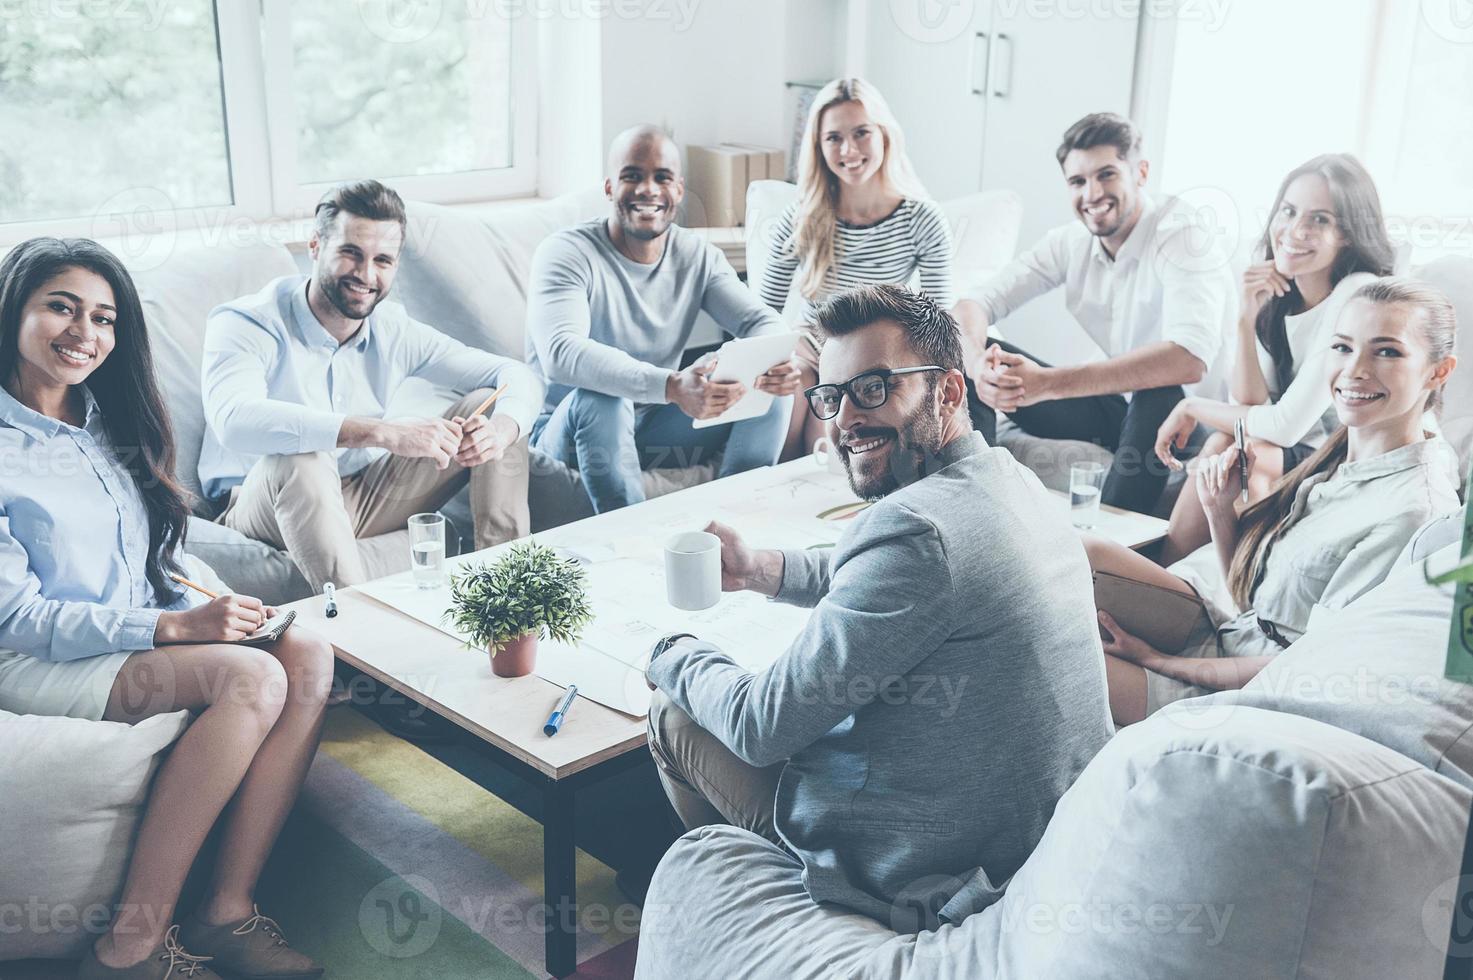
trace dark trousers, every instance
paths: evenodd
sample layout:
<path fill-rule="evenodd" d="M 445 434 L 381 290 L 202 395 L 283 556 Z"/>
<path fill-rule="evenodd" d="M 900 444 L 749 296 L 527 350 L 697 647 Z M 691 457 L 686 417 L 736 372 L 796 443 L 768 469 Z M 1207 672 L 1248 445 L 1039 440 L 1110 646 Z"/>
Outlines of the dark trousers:
<path fill-rule="evenodd" d="M 1102 503 L 1147 514 L 1154 509 L 1164 489 L 1170 471 L 1153 453 L 1159 427 L 1184 395 L 1180 385 L 1135 391 L 1129 401 L 1115 394 L 1052 400 L 1017 409 L 1008 417 L 1026 433 L 1044 439 L 1079 440 L 1093 443 L 1115 453 L 1101 496 Z M 969 408 L 973 424 L 992 444 L 996 441 L 996 411 L 979 400 L 969 381 Z M 1017 347 L 1001 340 L 988 340 L 1005 350 L 1038 360 Z"/>

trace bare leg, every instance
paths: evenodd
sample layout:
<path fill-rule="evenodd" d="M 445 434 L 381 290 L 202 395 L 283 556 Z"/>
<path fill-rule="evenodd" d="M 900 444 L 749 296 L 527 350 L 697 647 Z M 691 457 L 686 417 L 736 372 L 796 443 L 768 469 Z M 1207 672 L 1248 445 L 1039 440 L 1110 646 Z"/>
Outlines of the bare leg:
<path fill-rule="evenodd" d="M 1145 668 L 1113 656 L 1105 654 L 1109 706 L 1115 723 L 1120 726 L 1133 724 L 1145 719 L 1147 711 L 1147 681 Z"/>
<path fill-rule="evenodd" d="M 1176 500 L 1170 518 L 1168 531 L 1160 556 L 1160 565 L 1167 566 L 1185 557 L 1211 541 L 1206 516 L 1196 492 L 1191 472 Z M 1224 451 L 1232 444 L 1233 436 L 1222 432 L 1213 432 L 1204 443 L 1198 460 Z M 1195 465 L 1195 460 L 1188 464 L 1189 469 Z"/>
<path fill-rule="evenodd" d="M 1153 561 L 1113 541 L 1091 534 L 1084 534 L 1082 537 L 1092 570 L 1104 572 L 1179 592 L 1196 598 L 1197 593 L 1186 581 L 1172 574 Z"/>
<path fill-rule="evenodd" d="M 270 650 L 287 672 L 287 700 L 277 721 L 259 748 L 227 812 L 221 848 L 209 896 L 199 912 L 206 924 L 219 925 L 251 916 L 256 884 L 270 851 L 296 799 L 320 740 L 326 698 L 333 677 L 333 655 L 328 642 L 306 631 L 291 630 Z"/>
<path fill-rule="evenodd" d="M 331 649 L 325 641 L 298 627 L 271 648 L 259 649 L 235 645 L 181 646 L 158 649 L 129 658 L 113 688 L 105 719 L 131 722 L 184 707 L 201 712 L 171 751 L 154 782 L 124 886 L 118 919 L 96 945 L 99 961 L 121 967 L 137 962 L 156 946 L 175 917 L 175 906 L 185 877 L 207 834 L 234 794 L 235 803 L 227 823 L 213 894 L 206 911 L 219 904 L 229 908 L 245 882 L 251 889 L 298 790 L 317 743 L 326 691 L 331 677 Z M 252 912 L 248 898 L 238 919 Z"/>
<path fill-rule="evenodd" d="M 128 869 L 116 918 L 96 944 L 97 959 L 107 966 L 122 967 L 139 962 L 159 944 L 175 916 L 175 907 L 184 879 L 207 834 L 240 783 L 258 749 L 281 714 L 287 691 L 283 666 L 262 650 L 237 645 L 182 645 L 143 652 L 127 659 L 111 691 L 104 720 L 130 722 L 183 708 L 200 711 L 168 755 L 155 778 Z"/>

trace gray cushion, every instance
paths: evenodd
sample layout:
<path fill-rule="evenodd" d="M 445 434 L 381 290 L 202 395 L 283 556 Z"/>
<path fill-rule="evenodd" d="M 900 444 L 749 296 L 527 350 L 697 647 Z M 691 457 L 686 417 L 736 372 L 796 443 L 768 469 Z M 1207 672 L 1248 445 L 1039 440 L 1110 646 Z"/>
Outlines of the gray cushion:
<path fill-rule="evenodd" d="M 796 862 L 763 839 L 733 828 L 702 828 L 678 840 L 659 865 L 645 903 L 636 976 L 648 980 L 711 976 L 753 976 L 890 978 L 1173 977 L 1232 980 L 1244 977 L 1437 976 L 1449 919 L 1437 902 L 1460 858 L 1470 791 L 1375 742 L 1303 717 L 1220 705 L 1197 713 L 1206 723 L 1196 731 L 1151 719 L 1121 733 L 1096 757 L 1061 802 L 1038 848 L 1014 878 L 1002 901 L 957 925 L 916 936 L 891 934 L 884 925 L 807 899 Z"/>

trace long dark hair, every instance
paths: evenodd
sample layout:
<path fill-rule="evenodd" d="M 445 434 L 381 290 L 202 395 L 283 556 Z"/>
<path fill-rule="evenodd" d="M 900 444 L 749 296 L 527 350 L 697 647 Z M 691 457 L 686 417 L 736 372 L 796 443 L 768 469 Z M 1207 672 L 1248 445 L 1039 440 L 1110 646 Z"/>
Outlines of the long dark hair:
<path fill-rule="evenodd" d="M 1370 174 L 1354 156 L 1347 154 L 1324 154 L 1313 158 L 1290 172 L 1280 186 L 1258 247 L 1265 260 L 1273 260 L 1273 222 L 1282 206 L 1287 189 L 1299 177 L 1312 174 L 1322 177 L 1329 187 L 1339 231 L 1345 241 L 1330 271 L 1331 287 L 1353 272 L 1365 272 L 1384 277 L 1392 272 L 1394 252 L 1387 233 L 1377 190 Z M 1271 298 L 1259 313 L 1255 325 L 1258 340 L 1273 358 L 1279 391 L 1286 391 L 1295 374 L 1285 323 L 1285 316 L 1303 312 L 1304 301 L 1296 283 L 1284 296 Z"/>
<path fill-rule="evenodd" d="M 1317 473 L 1334 473 L 1348 456 L 1348 429 L 1341 425 L 1323 445 L 1297 467 L 1284 475 L 1264 498 L 1247 508 L 1240 517 L 1238 542 L 1227 574 L 1228 589 L 1241 609 L 1251 608 L 1253 594 L 1264 573 L 1270 552 L 1280 536 L 1287 530 L 1290 512 L 1300 486 Z M 1455 310 L 1445 294 L 1426 283 L 1402 277 L 1385 277 L 1358 288 L 1351 300 L 1383 306 L 1403 306 L 1417 311 L 1421 337 L 1431 363 L 1440 364 L 1454 353 L 1457 327 Z M 1423 410 L 1441 413 L 1443 385 L 1430 392 Z"/>
<path fill-rule="evenodd" d="M 174 478 L 175 446 L 169 418 L 156 380 L 147 330 L 137 290 L 122 263 L 107 249 L 88 239 L 33 238 L 15 247 L 0 264 L 0 383 L 9 384 L 18 377 L 20 358 L 17 339 L 24 308 L 38 288 L 67 269 L 80 268 L 97 274 L 111 286 L 117 311 L 114 348 L 85 382 L 97 403 L 113 452 L 134 480 L 142 496 L 149 520 L 149 553 L 146 565 L 147 577 L 161 606 L 180 594 L 170 575 L 182 571 L 175 557 L 183 541 L 189 513 L 186 494 Z"/>

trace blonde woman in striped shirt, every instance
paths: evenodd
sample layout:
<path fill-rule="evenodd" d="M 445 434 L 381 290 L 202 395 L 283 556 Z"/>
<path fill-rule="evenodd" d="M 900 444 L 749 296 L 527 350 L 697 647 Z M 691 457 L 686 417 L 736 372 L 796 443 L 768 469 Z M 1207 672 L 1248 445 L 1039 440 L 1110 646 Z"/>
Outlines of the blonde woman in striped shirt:
<path fill-rule="evenodd" d="M 859 78 L 834 79 L 815 96 L 799 158 L 799 199 L 779 216 L 760 293 L 764 301 L 781 312 L 797 278 L 801 323 L 807 324 L 814 305 L 833 293 L 864 284 L 907 284 L 918 275 L 920 289 L 947 310 L 954 304 L 951 234 L 940 209 L 926 194 L 905 152 L 902 131 L 879 91 Z M 797 400 L 782 460 L 806 454 L 824 429 Z M 806 387 L 817 383 L 817 340 L 799 346 Z"/>

